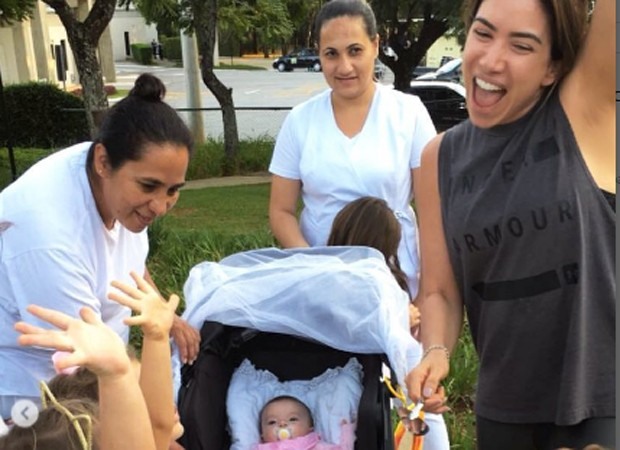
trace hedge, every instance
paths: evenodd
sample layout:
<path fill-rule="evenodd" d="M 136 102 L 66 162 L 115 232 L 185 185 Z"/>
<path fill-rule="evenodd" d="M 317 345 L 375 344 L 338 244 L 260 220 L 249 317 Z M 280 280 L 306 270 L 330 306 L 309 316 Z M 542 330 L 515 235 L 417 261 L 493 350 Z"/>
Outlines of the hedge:
<path fill-rule="evenodd" d="M 32 147 L 49 149 L 67 146 L 82 141 L 90 139 L 87 124 L 83 100 L 69 93 L 63 91 L 53 84 L 45 82 L 30 82 L 28 83 L 10 85 L 4 88 L 5 106 L 6 110 L 4 115 L 0 110 L 0 147 L 7 147 L 10 133 L 12 146 L 20 147 Z M 67 111 L 71 109 L 81 111 Z"/>
<path fill-rule="evenodd" d="M 138 43 L 135 44 L 131 44 L 131 51 L 133 59 L 140 64 L 149 65 L 153 64 L 153 59 L 152 48 L 150 44 Z"/>
<path fill-rule="evenodd" d="M 173 61 L 182 61 L 182 53 L 180 37 L 162 37 L 161 39 L 163 58 Z"/>

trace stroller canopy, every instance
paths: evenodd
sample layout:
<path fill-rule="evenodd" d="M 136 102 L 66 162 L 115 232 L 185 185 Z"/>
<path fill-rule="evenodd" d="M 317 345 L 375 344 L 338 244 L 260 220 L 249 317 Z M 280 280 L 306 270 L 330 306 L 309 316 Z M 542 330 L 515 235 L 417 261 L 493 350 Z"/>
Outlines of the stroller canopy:
<path fill-rule="evenodd" d="M 336 349 L 357 353 L 385 353 L 402 387 L 407 373 L 421 358 L 421 346 L 410 334 L 408 316 L 409 297 L 398 285 L 379 251 L 368 247 L 346 247 L 328 246 L 282 250 L 273 248 L 255 250 L 234 254 L 217 262 L 203 262 L 192 268 L 184 287 L 186 306 L 183 318 L 199 330 L 205 320 L 263 331 L 282 333 L 313 340 Z"/>

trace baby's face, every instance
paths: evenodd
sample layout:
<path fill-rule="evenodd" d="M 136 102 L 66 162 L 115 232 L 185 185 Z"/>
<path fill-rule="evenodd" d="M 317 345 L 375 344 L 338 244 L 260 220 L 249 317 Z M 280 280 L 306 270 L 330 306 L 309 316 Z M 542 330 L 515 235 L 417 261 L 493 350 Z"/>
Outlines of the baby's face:
<path fill-rule="evenodd" d="M 287 439 L 286 435 L 278 435 L 280 429 L 287 429 L 290 433 L 289 439 L 305 436 L 312 431 L 311 419 L 305 407 L 300 403 L 290 399 L 281 399 L 270 404 L 265 408 L 261 417 L 261 435 L 263 442 L 275 442 L 284 438 Z"/>

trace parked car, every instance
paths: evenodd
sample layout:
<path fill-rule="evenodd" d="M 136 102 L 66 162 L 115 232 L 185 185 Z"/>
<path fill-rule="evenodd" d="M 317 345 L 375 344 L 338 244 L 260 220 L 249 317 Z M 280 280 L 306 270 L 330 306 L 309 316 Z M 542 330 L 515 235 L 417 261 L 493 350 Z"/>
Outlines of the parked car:
<path fill-rule="evenodd" d="M 272 66 L 280 72 L 291 71 L 296 68 L 303 68 L 317 72 L 321 71 L 321 66 L 318 54 L 316 50 L 311 48 L 304 48 L 282 56 L 274 60 Z"/>
<path fill-rule="evenodd" d="M 424 66 L 415 66 L 411 72 L 411 79 L 416 79 L 421 75 L 436 71 L 437 69 L 432 67 Z"/>
<path fill-rule="evenodd" d="M 462 58 L 455 58 L 450 60 L 436 70 L 418 76 L 415 80 L 440 80 L 451 81 L 459 83 L 461 82 L 461 78 L 462 72 L 461 73 Z"/>
<path fill-rule="evenodd" d="M 443 131 L 455 125 L 468 118 L 468 113 L 466 107 L 466 102 L 465 89 L 463 85 L 451 81 L 431 80 L 427 81 L 423 80 L 411 80 L 409 88 L 407 92 L 418 96 L 426 107 L 438 132 Z"/>

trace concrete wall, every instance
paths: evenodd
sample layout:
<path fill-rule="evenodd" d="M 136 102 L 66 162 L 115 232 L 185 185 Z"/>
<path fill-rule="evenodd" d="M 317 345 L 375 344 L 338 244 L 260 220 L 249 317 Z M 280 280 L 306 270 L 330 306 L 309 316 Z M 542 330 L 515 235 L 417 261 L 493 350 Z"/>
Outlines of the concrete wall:
<path fill-rule="evenodd" d="M 71 84 L 78 83 L 79 77 L 77 69 L 64 27 L 56 14 L 52 11 L 48 11 L 47 18 L 48 33 L 49 39 L 50 50 L 57 45 L 61 45 L 64 40 L 66 52 L 67 65 L 66 78 L 67 76 L 66 84 Z M 56 64 L 56 55 L 54 55 L 54 64 Z"/>
<path fill-rule="evenodd" d="M 442 35 L 429 49 L 426 56 L 426 66 L 435 68 L 439 67 L 442 56 L 460 57 L 461 53 L 461 49 L 456 39 L 454 38 L 447 38 Z"/>
<path fill-rule="evenodd" d="M 14 84 L 20 82 L 17 66 L 15 63 L 16 60 L 15 47 L 13 40 L 13 32 L 12 28 L 4 27 L 0 27 L 0 68 L 3 84 Z"/>
<path fill-rule="evenodd" d="M 40 3 L 37 11 L 38 15 L 33 22 L 28 20 L 8 27 L 0 27 L 0 67 L 3 83 L 12 84 L 45 79 L 56 82 L 56 60 L 53 48 L 64 41 L 67 61 L 66 84 L 71 85 L 79 82 L 78 72 L 64 27 L 52 8 Z M 123 61 L 127 59 L 125 47 L 125 33 L 128 34 L 129 43 L 149 43 L 158 36 L 155 25 L 147 25 L 141 15 L 134 10 L 117 9 L 109 26 L 109 30 L 112 43 L 111 47 L 112 57 L 106 56 L 102 62 L 102 70 L 114 70 L 112 61 Z M 70 2 L 72 7 L 87 7 L 88 0 L 74 0 Z M 113 81 L 112 72 L 104 72 L 105 81 Z M 107 52 L 109 45 L 100 46 L 99 51 Z"/>
<path fill-rule="evenodd" d="M 136 43 L 144 43 L 149 44 L 153 39 L 157 39 L 157 32 L 155 24 L 147 25 L 143 18 L 138 12 L 133 10 L 127 11 L 123 9 L 117 9 L 110 24 L 110 28 L 113 50 L 112 50 L 114 61 L 124 61 L 130 57 L 126 48 L 126 42 L 125 33 L 127 33 L 129 45 Z"/>

